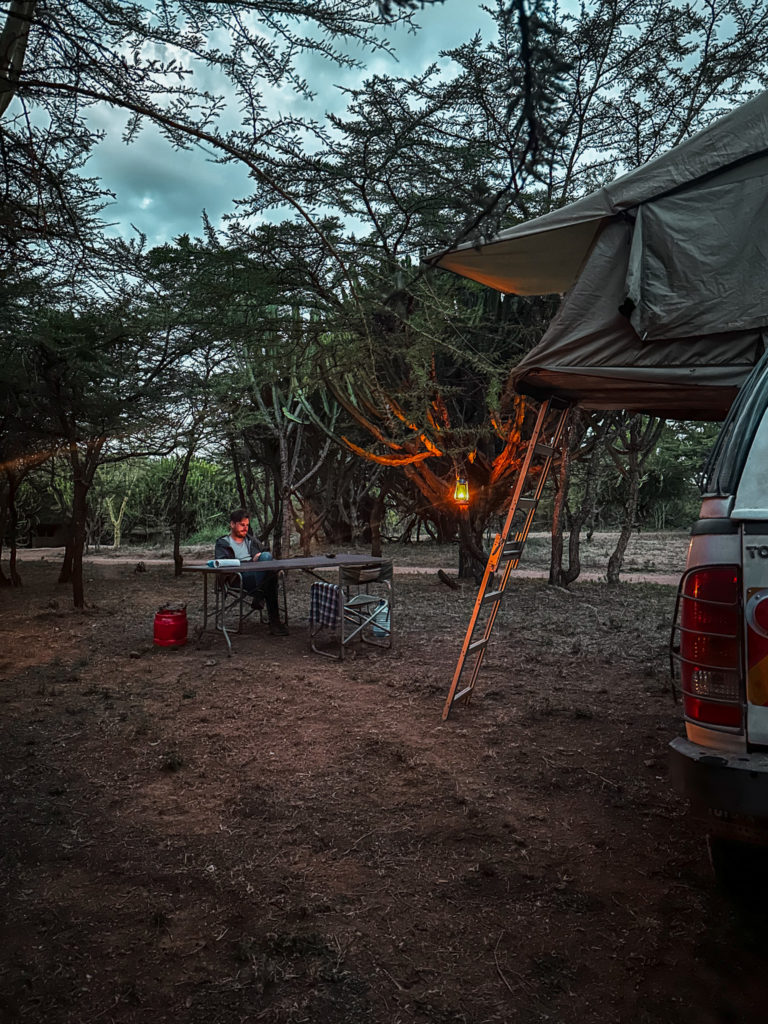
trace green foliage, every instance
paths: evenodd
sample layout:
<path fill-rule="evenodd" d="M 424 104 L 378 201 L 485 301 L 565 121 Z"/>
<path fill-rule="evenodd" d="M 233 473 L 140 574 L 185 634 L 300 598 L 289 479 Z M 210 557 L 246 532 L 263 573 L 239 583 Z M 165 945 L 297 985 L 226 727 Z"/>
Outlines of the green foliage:
<path fill-rule="evenodd" d="M 637 525 L 654 530 L 687 529 L 696 518 L 701 500 L 700 486 L 701 470 L 719 429 L 719 424 L 693 421 L 670 421 L 644 464 L 640 481 L 637 514 Z M 594 529 L 616 529 L 621 522 L 628 495 L 627 479 L 601 449 L 597 449 L 590 457 L 602 460 L 603 466 L 595 502 L 596 517 L 591 524 Z M 587 461 L 577 459 L 573 464 L 569 503 L 575 508 L 581 499 L 584 475 L 587 470 Z"/>
<path fill-rule="evenodd" d="M 700 487 L 703 466 L 719 430 L 720 424 L 689 421 L 674 421 L 668 424 L 647 464 L 640 489 L 639 515 L 643 524 L 653 529 L 686 528 L 697 518 L 701 497 Z"/>
<path fill-rule="evenodd" d="M 126 512 L 125 536 L 129 537 L 132 531 L 151 532 L 159 528 L 170 529 L 179 465 L 178 459 L 166 458 L 136 460 L 133 465 L 135 477 Z M 235 491 L 233 476 L 229 468 L 200 459 L 193 459 L 190 466 L 182 514 L 182 539 L 213 528 L 221 534 L 222 523 L 226 525 L 229 502 Z M 102 488 L 108 488 L 112 483 L 113 467 L 102 467 Z"/>
<path fill-rule="evenodd" d="M 92 542 L 111 543 L 112 533 L 106 502 L 110 499 L 117 510 L 126 496 L 127 500 L 122 528 L 123 541 L 154 536 L 170 527 L 179 463 L 172 457 L 159 458 L 137 458 L 126 462 L 99 466 L 89 497 L 89 534 Z M 192 542 L 201 543 L 220 535 L 227 524 L 228 511 L 238 500 L 233 474 L 227 466 L 202 459 L 192 459 L 183 511 L 183 541 L 200 537 Z M 68 464 L 61 460 L 56 460 L 31 472 L 22 483 L 18 498 L 25 535 L 38 523 L 53 520 L 66 521 L 71 514 L 72 489 Z"/>

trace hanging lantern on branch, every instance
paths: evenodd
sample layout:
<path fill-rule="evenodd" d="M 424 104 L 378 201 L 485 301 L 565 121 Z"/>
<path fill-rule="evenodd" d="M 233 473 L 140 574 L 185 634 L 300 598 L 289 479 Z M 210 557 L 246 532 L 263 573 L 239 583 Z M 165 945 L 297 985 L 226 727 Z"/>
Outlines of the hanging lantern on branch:
<path fill-rule="evenodd" d="M 466 478 L 457 475 L 456 482 L 453 494 L 454 501 L 461 506 L 465 506 L 469 504 L 469 488 Z"/>

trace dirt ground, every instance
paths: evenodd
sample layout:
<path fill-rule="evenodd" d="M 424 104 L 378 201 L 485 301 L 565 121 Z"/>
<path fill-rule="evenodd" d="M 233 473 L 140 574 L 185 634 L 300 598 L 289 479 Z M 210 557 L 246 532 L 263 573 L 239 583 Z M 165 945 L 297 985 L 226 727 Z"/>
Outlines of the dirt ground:
<path fill-rule="evenodd" d="M 471 704 L 440 720 L 475 591 L 471 583 L 450 591 L 432 571 L 396 574 L 396 647 L 391 653 L 364 648 L 342 664 L 310 654 L 307 643 L 308 577 L 289 573 L 290 637 L 270 637 L 266 626 L 248 623 L 229 660 L 221 635 L 199 634 L 201 581 L 146 558 L 144 573 L 130 557 L 87 563 L 87 611 L 75 613 L 68 589 L 57 585 L 57 555 L 36 550 L 21 565 L 24 588 L 0 591 L 0 1018 L 1 1022 L 207 1024 L 265 1021 L 269 1024 L 480 1024 L 506 1022 L 730 1024 L 765 1020 L 768 974 L 764 921 L 736 910 L 714 886 L 700 830 L 667 780 L 667 743 L 682 730 L 669 687 L 666 651 L 675 590 L 669 585 L 580 583 L 564 593 L 534 578 L 513 581 Z M 166 600 L 189 602 L 190 642 L 179 650 L 153 646 L 153 613 Z M 684 537 L 663 548 L 639 545 L 638 568 L 666 572 L 681 568 Z M 453 569 L 444 550 L 430 561 Z"/>

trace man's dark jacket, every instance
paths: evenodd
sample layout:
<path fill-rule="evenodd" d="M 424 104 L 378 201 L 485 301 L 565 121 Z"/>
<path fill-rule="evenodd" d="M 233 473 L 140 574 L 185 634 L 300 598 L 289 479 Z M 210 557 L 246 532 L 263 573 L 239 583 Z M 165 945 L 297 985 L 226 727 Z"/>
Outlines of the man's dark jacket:
<path fill-rule="evenodd" d="M 231 538 L 229 534 L 216 539 L 214 557 L 218 559 L 231 559 L 236 557 L 233 549 L 231 545 Z M 243 542 L 247 545 L 250 556 L 253 557 L 268 549 L 267 545 L 262 545 L 258 539 L 252 535 L 248 535 Z"/>

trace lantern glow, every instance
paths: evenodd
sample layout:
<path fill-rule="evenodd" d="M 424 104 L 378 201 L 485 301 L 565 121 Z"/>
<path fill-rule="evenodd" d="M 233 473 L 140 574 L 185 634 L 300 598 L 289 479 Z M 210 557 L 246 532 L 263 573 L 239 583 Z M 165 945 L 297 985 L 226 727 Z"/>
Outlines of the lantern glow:
<path fill-rule="evenodd" d="M 468 505 L 469 501 L 469 490 L 466 478 L 457 475 L 453 497 L 456 503 L 460 505 Z"/>

